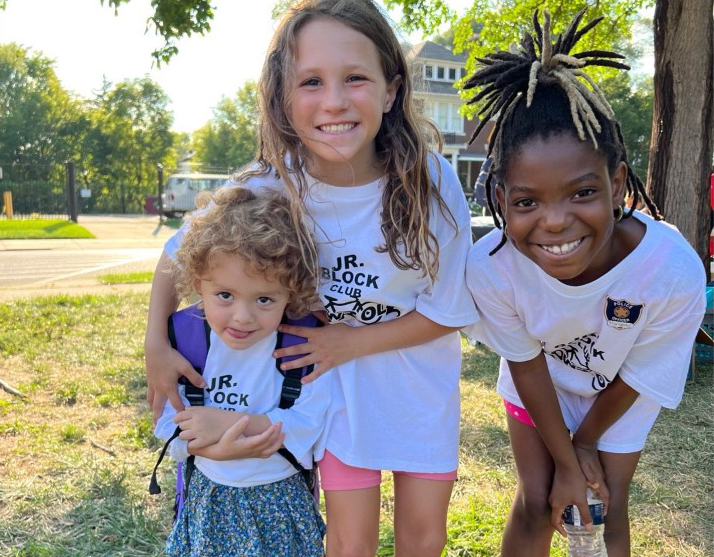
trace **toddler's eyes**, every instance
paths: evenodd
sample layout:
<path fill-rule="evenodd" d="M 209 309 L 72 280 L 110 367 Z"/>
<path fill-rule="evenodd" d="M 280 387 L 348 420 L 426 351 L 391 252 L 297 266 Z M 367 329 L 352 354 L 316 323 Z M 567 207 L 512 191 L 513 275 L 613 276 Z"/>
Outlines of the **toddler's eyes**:
<path fill-rule="evenodd" d="M 533 207 L 536 203 L 531 199 L 521 199 L 514 202 L 514 205 L 518 207 L 527 208 Z"/>
<path fill-rule="evenodd" d="M 263 306 L 268 305 L 274 301 L 271 298 L 267 297 L 259 297 L 257 300 L 258 305 L 262 305 Z"/>
<path fill-rule="evenodd" d="M 233 297 L 230 293 L 226 292 L 218 292 L 216 295 L 220 301 L 230 301 L 234 298 Z"/>
<path fill-rule="evenodd" d="M 356 75 L 348 77 L 347 82 L 356 82 L 365 80 L 366 79 L 362 76 L 358 75 Z"/>

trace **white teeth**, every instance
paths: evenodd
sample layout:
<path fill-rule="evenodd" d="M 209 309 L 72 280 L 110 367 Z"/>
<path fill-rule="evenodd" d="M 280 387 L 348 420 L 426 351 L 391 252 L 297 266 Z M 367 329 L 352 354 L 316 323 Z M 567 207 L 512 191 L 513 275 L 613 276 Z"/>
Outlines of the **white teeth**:
<path fill-rule="evenodd" d="M 354 123 L 342 124 L 319 126 L 320 130 L 326 133 L 337 134 L 350 130 L 356 126 Z"/>
<path fill-rule="evenodd" d="M 558 255 L 564 255 L 569 253 L 579 246 L 581 239 L 579 239 L 574 241 L 559 245 L 540 245 L 544 250 L 550 253 Z"/>

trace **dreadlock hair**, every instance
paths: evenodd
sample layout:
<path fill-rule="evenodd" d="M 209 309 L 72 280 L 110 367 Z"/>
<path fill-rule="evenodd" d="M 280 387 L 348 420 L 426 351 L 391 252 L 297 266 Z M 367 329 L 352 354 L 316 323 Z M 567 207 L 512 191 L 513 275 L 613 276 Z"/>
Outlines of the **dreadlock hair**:
<path fill-rule="evenodd" d="M 502 185 L 509 157 L 534 136 L 544 140 L 554 135 L 569 133 L 583 141 L 591 140 L 595 149 L 607 158 L 608 171 L 612 174 L 621 161 L 627 165 L 626 192 L 633 197 L 632 207 L 623 213 L 623 218 L 630 217 L 641 198 L 656 221 L 662 218 L 657 207 L 645 192 L 644 184 L 630 166 L 619 124 L 615 119 L 612 109 L 599 88 L 581 68 L 588 66 L 601 66 L 629 70 L 628 66 L 616 60 L 625 58 L 616 52 L 598 50 L 585 51 L 570 55 L 570 51 L 584 35 L 602 21 L 602 17 L 594 19 L 578 30 L 579 25 L 586 10 L 582 9 L 573 19 L 563 35 L 558 35 L 552 43 L 550 14 L 546 11 L 542 28 L 536 10 L 533 16 L 533 34 L 525 33 L 517 52 L 495 52 L 477 60 L 482 67 L 465 82 L 464 89 L 483 88 L 468 103 L 485 102 L 479 113 L 480 121 L 470 140 L 471 144 L 491 118 L 498 115 L 489 141 L 487 157 L 492 162 L 486 168 L 485 186 L 487 202 L 497 228 L 505 230 L 500 242 L 490 255 L 496 253 L 507 241 L 504 214 L 495 199 L 494 177 L 497 185 Z"/>

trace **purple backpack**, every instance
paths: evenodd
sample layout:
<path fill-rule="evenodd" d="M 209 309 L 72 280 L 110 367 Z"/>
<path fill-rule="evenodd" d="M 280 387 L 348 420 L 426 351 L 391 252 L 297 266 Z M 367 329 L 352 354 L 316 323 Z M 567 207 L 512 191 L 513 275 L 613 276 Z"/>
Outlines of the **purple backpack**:
<path fill-rule="evenodd" d="M 168 319 L 168 330 L 171 346 L 184 356 L 199 374 L 203 374 L 210 344 L 210 328 L 202 310 L 195 305 L 173 313 Z M 313 371 L 314 365 L 305 366 L 297 369 L 284 371 L 279 368 L 281 363 L 297 359 L 300 355 L 276 359 L 276 368 L 283 376 L 283 382 L 279 404 L 280 409 L 290 408 L 301 393 L 301 379 Z M 194 456 L 189 456 L 184 467 L 180 462 L 177 469 L 176 492 L 174 511 L 174 521 L 178 517 L 186 499 L 189 483 L 194 467 Z M 276 451 L 300 472 L 313 496 L 319 501 L 319 489 L 316 464 L 310 469 L 304 468 L 290 452 L 284 447 Z M 182 376 L 179 382 L 185 386 L 185 395 L 191 406 L 204 406 L 204 390 L 194 386 Z M 158 494 L 161 490 L 156 477 L 158 468 L 170 444 L 180 433 L 178 426 L 173 434 L 165 444 L 156 463 L 150 482 L 149 493 Z M 319 327 L 323 324 L 311 314 L 298 319 L 291 319 L 284 315 L 282 324 L 306 327 Z M 292 346 L 306 342 L 305 338 L 278 332 L 275 349 Z"/>

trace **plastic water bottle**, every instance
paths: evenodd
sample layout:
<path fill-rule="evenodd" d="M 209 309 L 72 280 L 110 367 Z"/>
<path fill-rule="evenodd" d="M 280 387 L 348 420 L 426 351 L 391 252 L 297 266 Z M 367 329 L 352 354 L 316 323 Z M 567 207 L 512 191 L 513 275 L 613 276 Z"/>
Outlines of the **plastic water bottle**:
<path fill-rule="evenodd" d="M 593 522 L 593 528 L 589 531 L 585 531 L 578 508 L 573 505 L 566 507 L 564 514 L 564 528 L 567 534 L 568 557 L 608 557 L 604 539 L 603 504 L 598 495 L 588 489 L 587 494 L 588 505 Z"/>

